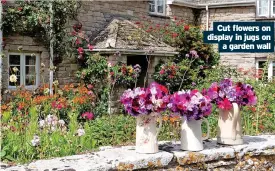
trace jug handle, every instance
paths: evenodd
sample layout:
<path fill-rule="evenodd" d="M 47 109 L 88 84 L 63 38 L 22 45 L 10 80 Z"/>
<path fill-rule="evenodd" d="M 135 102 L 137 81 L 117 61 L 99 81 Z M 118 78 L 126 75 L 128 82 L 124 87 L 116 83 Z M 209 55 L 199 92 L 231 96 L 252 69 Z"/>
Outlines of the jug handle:
<path fill-rule="evenodd" d="M 160 132 L 160 130 L 162 126 L 162 116 L 160 113 L 157 117 L 159 120 L 159 124 L 157 130 L 156 136 L 157 138 Z"/>
<path fill-rule="evenodd" d="M 207 119 L 205 118 L 204 117 L 202 121 L 204 121 L 206 123 L 207 127 L 207 133 L 206 137 L 202 137 L 202 140 L 206 140 L 209 139 L 209 123 Z"/>

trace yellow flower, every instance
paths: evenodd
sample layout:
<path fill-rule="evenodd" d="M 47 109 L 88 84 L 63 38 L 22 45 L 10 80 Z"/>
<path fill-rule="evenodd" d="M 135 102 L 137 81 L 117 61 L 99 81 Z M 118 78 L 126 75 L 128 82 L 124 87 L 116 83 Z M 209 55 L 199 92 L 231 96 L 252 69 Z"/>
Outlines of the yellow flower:
<path fill-rule="evenodd" d="M 58 81 L 59 80 L 56 80 L 52 83 L 56 86 L 59 84 Z"/>
<path fill-rule="evenodd" d="M 131 66 L 129 69 L 129 73 L 133 73 L 133 68 Z"/>
<path fill-rule="evenodd" d="M 17 76 L 14 74 L 13 73 L 10 77 L 10 82 L 17 82 Z"/>

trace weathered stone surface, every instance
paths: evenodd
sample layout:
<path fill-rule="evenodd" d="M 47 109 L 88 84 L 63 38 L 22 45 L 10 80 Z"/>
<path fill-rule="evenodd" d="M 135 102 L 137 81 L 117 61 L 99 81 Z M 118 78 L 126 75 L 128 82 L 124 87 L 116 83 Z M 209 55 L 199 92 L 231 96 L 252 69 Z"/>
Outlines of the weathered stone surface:
<path fill-rule="evenodd" d="M 100 171 L 111 170 L 135 170 L 139 169 L 158 170 L 183 170 L 187 168 L 190 170 L 212 170 L 216 169 L 223 170 L 275 170 L 275 135 L 262 135 L 260 136 L 245 136 L 243 145 L 232 146 L 218 145 L 215 139 L 203 142 L 205 149 L 199 152 L 180 151 L 180 142 L 160 142 L 160 152 L 155 154 L 139 154 L 135 152 L 135 146 L 111 147 L 112 146 L 101 147 L 98 152 L 52 159 L 35 161 L 29 164 L 10 167 L 2 163 L 1 164 L 1 170 L 10 171 L 26 171 L 24 170 L 32 171 L 39 170 L 43 171 L 47 170 L 70 171 L 92 171 L 96 170 Z"/>

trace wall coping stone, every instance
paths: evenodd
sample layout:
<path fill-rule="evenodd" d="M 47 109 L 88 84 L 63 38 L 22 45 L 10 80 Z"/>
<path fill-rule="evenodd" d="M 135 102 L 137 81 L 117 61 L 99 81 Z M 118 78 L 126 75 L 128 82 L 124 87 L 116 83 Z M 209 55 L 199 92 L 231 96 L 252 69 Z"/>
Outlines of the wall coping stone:
<path fill-rule="evenodd" d="M 98 152 L 93 152 L 85 154 L 62 157 L 45 160 L 39 160 L 28 164 L 15 166 L 8 166 L 7 164 L 1 163 L 1 171 L 45 171 L 50 171 L 54 170 L 59 171 L 90 171 L 121 170 L 161 170 L 178 169 L 181 167 L 193 168 L 195 164 L 197 170 L 200 169 L 206 170 L 218 168 L 225 168 L 229 170 L 229 165 L 233 171 L 239 166 L 239 170 L 253 169 L 260 160 L 258 162 L 253 159 L 248 158 L 247 156 L 254 157 L 260 157 L 267 156 L 273 158 L 269 161 L 263 161 L 265 165 L 260 168 L 263 169 L 268 168 L 275 169 L 275 135 L 261 135 L 257 136 L 244 136 L 244 144 L 234 146 L 218 145 L 215 138 L 204 142 L 205 149 L 199 152 L 180 151 L 180 142 L 175 142 L 163 141 L 159 142 L 160 152 L 155 154 L 139 154 L 135 152 L 135 146 L 110 147 L 110 146 L 100 147 Z"/>

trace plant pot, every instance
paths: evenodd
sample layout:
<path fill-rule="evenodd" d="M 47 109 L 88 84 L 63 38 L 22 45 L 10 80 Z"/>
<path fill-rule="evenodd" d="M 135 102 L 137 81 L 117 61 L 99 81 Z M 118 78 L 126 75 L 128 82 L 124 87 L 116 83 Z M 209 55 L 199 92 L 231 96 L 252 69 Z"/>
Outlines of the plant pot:
<path fill-rule="evenodd" d="M 182 150 L 193 151 L 199 151 L 203 150 L 203 142 L 201 141 L 208 139 L 209 135 L 209 124 L 207 120 L 208 119 L 203 118 L 202 120 L 192 120 L 188 121 L 183 118 L 182 117 L 181 134 L 181 148 Z M 203 138 L 202 135 L 201 125 L 203 121 L 207 123 L 207 136 Z"/>
<path fill-rule="evenodd" d="M 157 121 L 158 115 L 153 113 L 149 115 L 142 115 L 137 117 L 136 121 L 136 152 L 139 153 L 149 153 L 147 154 L 153 153 L 157 153 L 158 151 L 158 144 L 157 137 L 159 133 L 162 124 L 162 120 L 160 118 L 160 122 L 158 128 L 157 125 Z"/>
<path fill-rule="evenodd" d="M 219 113 L 218 128 L 217 142 L 221 144 L 234 145 L 236 145 L 243 144 L 242 131 L 242 127 L 240 113 L 240 108 L 238 104 L 236 103 L 232 103 L 232 107 L 233 106 L 231 110 L 225 110 L 219 109 Z"/>

